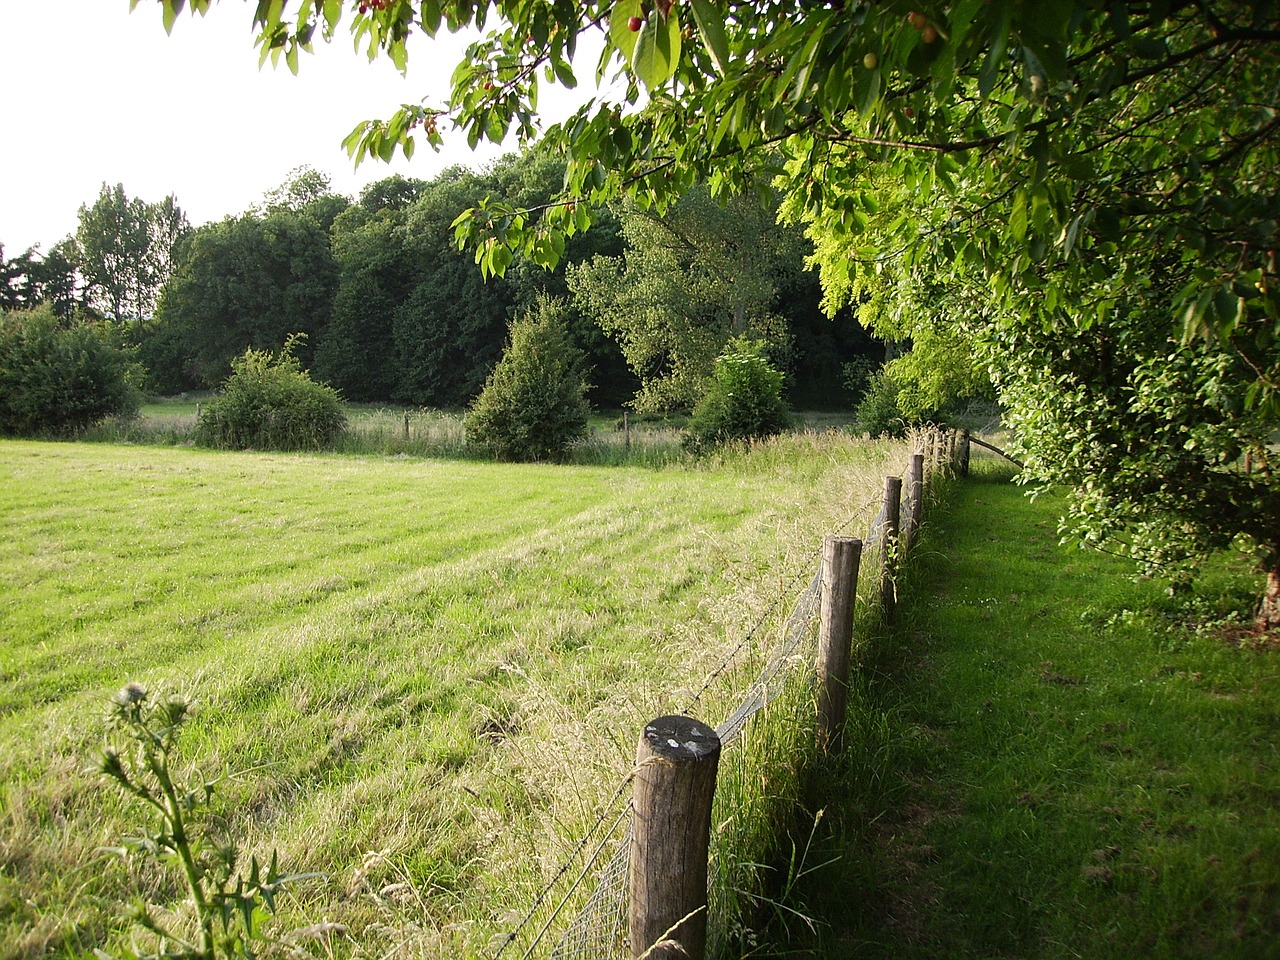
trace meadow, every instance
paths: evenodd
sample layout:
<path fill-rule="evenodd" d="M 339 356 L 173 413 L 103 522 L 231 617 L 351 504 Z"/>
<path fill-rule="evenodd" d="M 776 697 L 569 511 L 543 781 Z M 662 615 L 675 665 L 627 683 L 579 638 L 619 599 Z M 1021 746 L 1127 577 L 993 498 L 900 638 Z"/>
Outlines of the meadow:
<path fill-rule="evenodd" d="M 509 465 L 410 456 L 241 454 L 116 443 L 0 442 L 0 957 L 23 958 L 121 949 L 129 934 L 119 906 L 135 898 L 181 913 L 174 878 L 161 868 L 131 869 L 108 849 L 142 826 L 142 813 L 105 785 L 93 762 L 106 740 L 104 716 L 113 693 L 127 682 L 190 695 L 198 709 L 183 741 L 176 773 L 190 782 L 217 781 L 209 828 L 263 857 L 275 849 L 288 872 L 320 872 L 283 899 L 273 929 L 289 956 L 475 957 L 513 925 L 626 778 L 644 722 L 693 703 L 707 722 L 723 720 L 768 651 L 777 624 L 812 571 L 821 539 L 850 523 L 864 529 L 878 506 L 882 476 L 901 472 L 906 446 L 808 431 L 697 462 L 663 456 L 643 466 Z M 731 762 L 729 795 L 746 806 L 718 819 L 723 837 L 767 819 L 780 790 L 746 745 Z M 774 759 L 797 760 L 777 721 L 755 738 Z M 759 849 L 738 856 L 739 887 Z"/>

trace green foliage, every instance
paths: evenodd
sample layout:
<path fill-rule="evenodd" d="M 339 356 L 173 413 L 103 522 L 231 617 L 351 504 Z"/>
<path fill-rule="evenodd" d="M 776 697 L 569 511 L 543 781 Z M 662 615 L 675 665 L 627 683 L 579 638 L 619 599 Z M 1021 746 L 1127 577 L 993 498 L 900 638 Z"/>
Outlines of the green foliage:
<path fill-rule="evenodd" d="M 572 445 L 586 435 L 589 412 L 582 353 L 574 346 L 565 327 L 563 303 L 543 299 L 527 317 L 512 323 L 510 344 L 469 410 L 466 425 L 468 440 L 503 460 L 530 461 L 562 461 Z"/>
<path fill-rule="evenodd" d="M 17 257 L 6 259 L 0 243 L 0 310 L 29 309 L 47 301 L 58 316 L 64 319 L 70 317 L 77 304 L 76 291 L 78 249 L 73 239 L 67 238 L 57 244 L 43 258 L 39 252 L 39 245 L 33 246 Z"/>
<path fill-rule="evenodd" d="M 154 314 L 158 297 L 173 268 L 175 248 L 190 229 L 186 216 L 172 195 L 157 203 L 147 203 L 138 198 L 128 199 L 121 184 L 111 188 L 104 183 L 95 204 L 80 206 L 75 237 L 76 261 L 84 280 L 86 303 L 100 314 L 116 321 L 149 318 Z"/>
<path fill-rule="evenodd" d="M 783 397 L 784 376 L 772 366 L 763 354 L 765 344 L 740 337 L 731 342 L 729 351 L 717 358 L 713 375 L 706 392 L 694 409 L 688 428 L 688 444 L 695 449 L 703 449 L 731 441 L 755 439 L 779 434 L 791 424 Z"/>
<path fill-rule="evenodd" d="M 305 333 L 313 345 L 329 319 L 339 272 L 330 248 L 326 219 L 332 212 L 324 199 L 317 208 L 276 206 L 261 214 L 250 213 L 199 227 L 179 248 L 175 270 L 160 299 L 157 321 L 147 332 L 162 342 L 154 355 L 168 358 L 172 366 L 168 370 L 152 369 L 156 379 L 192 381 L 211 388 L 230 373 L 232 359 L 247 349 L 271 350 L 292 333 Z M 311 359 L 307 351 L 299 358 L 305 363 Z"/>
<path fill-rule="evenodd" d="M 347 27 L 366 52 L 405 65 L 411 37 L 473 25 L 491 27 L 458 64 L 448 102 L 405 106 L 387 120 L 362 123 L 345 141 L 355 158 L 410 153 L 418 136 L 437 147 L 450 124 L 471 143 L 514 136 L 563 153 L 567 162 L 561 201 L 533 212 L 502 198 L 481 202 L 456 220 L 457 233 L 489 275 L 506 271 L 518 251 L 546 266 L 562 258 L 565 239 L 591 226 L 594 208 L 622 197 L 661 215 L 699 182 L 722 198 L 778 184 L 787 216 L 808 226 L 830 301 L 882 300 L 884 322 L 968 381 L 985 364 L 1007 404 L 1030 403 L 1022 420 L 1049 428 L 1025 437 L 1042 451 L 1042 480 L 1103 484 L 1096 472 L 1081 474 L 1058 454 L 1108 435 L 1135 458 L 1113 459 L 1116 496 L 1092 497 L 1093 524 L 1160 529 L 1129 509 L 1146 501 L 1143 430 L 1169 406 L 1152 392 L 1135 405 L 1114 404 L 1105 367 L 1066 382 L 1044 375 L 1039 337 L 1133 339 L 1200 353 L 1177 388 L 1208 401 L 1208 421 L 1187 428 L 1217 433 L 1217 397 L 1225 391 L 1247 416 L 1275 423 L 1280 417 L 1280 271 L 1275 241 L 1280 205 L 1280 11 L 1274 3 L 1153 4 L 963 0 L 952 4 L 787 5 L 638 4 L 633 0 L 592 0 L 583 5 L 457 0 L 426 3 L 410 29 L 412 4 L 333 0 L 324 4 L 259 4 L 254 16 L 264 56 L 298 68 L 299 52 Z M 1235 467 L 1228 458 L 1201 471 L 1248 500 L 1215 517 L 1212 500 L 1183 490 L 1162 499 L 1167 529 L 1216 524 L 1222 536 L 1271 529 L 1261 555 L 1280 555 L 1280 480 L 1260 474 L 1224 479 Z M 577 85 L 577 39 L 609 24 L 597 72 L 622 92 L 594 99 L 561 123 L 539 129 L 536 104 L 543 84 Z M 1069 439 L 1040 414 L 1036 390 L 1051 394 L 1046 402 L 1129 418 L 1117 428 Z M 1162 424 L 1160 462 L 1175 466 L 1194 437 Z M 904 381 L 906 405 L 917 383 L 937 397 L 945 382 Z M 185 3 L 161 0 L 169 26 Z M 935 354 L 921 336 L 926 327 L 941 332 Z"/>
<path fill-rule="evenodd" d="M 138 373 L 117 331 L 84 319 L 61 320 L 48 303 L 34 309 L 0 312 L 0 434 L 15 436 L 70 436 L 111 416 L 131 416 L 137 409 L 140 397 L 133 383 Z"/>
<path fill-rule="evenodd" d="M 863 394 L 856 408 L 854 420 L 855 429 L 872 437 L 903 437 L 909 424 L 899 404 L 902 389 L 900 384 L 890 372 L 882 368 L 874 373 L 867 379 Z"/>
<path fill-rule="evenodd" d="M 663 216 L 629 203 L 619 207 L 618 214 L 626 247 L 620 256 L 596 256 L 566 273 L 578 309 L 595 318 L 604 332 L 616 340 L 641 387 L 632 404 L 642 413 L 691 408 L 702 394 L 704 382 L 731 338 L 745 333 L 770 342 L 775 353 L 784 353 L 789 345 L 788 321 L 779 316 L 783 288 L 793 286 L 802 269 L 806 244 L 798 232 L 776 225 L 773 206 L 752 195 L 736 197 L 722 207 L 705 189 L 695 189 Z"/>
<path fill-rule="evenodd" d="M 216 398 L 205 407 L 196 429 L 196 441 L 199 445 L 227 449 L 317 450 L 331 446 L 345 430 L 346 418 L 339 394 L 330 386 L 316 382 L 303 370 L 292 350 L 298 338 L 291 338 L 280 353 L 250 349 L 232 362 L 233 372 Z"/>
<path fill-rule="evenodd" d="M 150 949 L 135 943 L 121 955 L 137 960 L 211 960 L 254 957 L 263 938 L 260 925 L 266 914 L 275 912 L 275 899 L 282 886 L 308 877 L 280 875 L 275 852 L 264 867 L 255 856 L 250 857 L 246 872 L 241 872 L 241 855 L 234 842 L 215 845 L 200 827 L 194 815 L 208 805 L 216 786 L 211 781 L 188 791 L 174 781 L 178 739 L 191 714 L 191 704 L 177 694 L 154 700 L 144 687 L 132 682 L 114 696 L 109 717 L 113 730 L 128 740 L 124 753 L 115 746 L 104 749 L 99 765 L 104 775 L 129 796 L 152 810 L 155 824 L 114 851 L 126 858 L 142 857 L 166 866 L 175 866 L 194 911 L 194 933 L 175 922 L 172 912 L 141 903 L 129 910 L 130 921 L 155 939 Z M 97 955 L 108 959 L 111 955 L 99 950 Z"/>

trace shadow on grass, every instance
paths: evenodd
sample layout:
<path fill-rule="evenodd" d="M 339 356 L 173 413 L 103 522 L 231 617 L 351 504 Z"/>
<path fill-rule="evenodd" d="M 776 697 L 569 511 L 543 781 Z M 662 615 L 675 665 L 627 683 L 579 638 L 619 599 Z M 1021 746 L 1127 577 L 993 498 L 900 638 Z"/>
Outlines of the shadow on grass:
<path fill-rule="evenodd" d="M 1159 583 L 1138 580 L 1123 560 L 1059 546 L 1055 498 L 1027 499 L 1005 471 L 983 467 L 972 479 L 946 486 L 925 528 L 902 592 L 898 625 L 862 640 L 864 669 L 853 695 L 844 756 L 810 775 L 795 837 L 808 837 L 816 810 L 824 811 L 807 858 L 814 868 L 793 888 L 791 908 L 815 921 L 778 931 L 764 955 L 835 958 L 1280 957 L 1280 661 L 1275 653 L 1232 650 L 1214 631 L 1193 632 L 1204 611 L 1247 598 L 1252 581 L 1228 560 L 1211 571 L 1200 596 L 1173 601 Z"/>

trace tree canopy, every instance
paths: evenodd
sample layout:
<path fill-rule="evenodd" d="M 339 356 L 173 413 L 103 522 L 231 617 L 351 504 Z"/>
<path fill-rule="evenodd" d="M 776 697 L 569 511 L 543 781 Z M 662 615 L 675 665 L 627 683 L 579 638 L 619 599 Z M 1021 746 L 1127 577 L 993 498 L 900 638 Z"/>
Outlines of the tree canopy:
<path fill-rule="evenodd" d="M 111 188 L 104 183 L 94 204 L 80 206 L 75 237 L 76 260 L 83 278 L 86 303 L 101 315 L 117 321 L 149 318 L 154 314 L 158 297 L 172 269 L 174 248 L 190 230 L 187 218 L 172 195 L 154 203 L 128 198 L 121 184 Z"/>

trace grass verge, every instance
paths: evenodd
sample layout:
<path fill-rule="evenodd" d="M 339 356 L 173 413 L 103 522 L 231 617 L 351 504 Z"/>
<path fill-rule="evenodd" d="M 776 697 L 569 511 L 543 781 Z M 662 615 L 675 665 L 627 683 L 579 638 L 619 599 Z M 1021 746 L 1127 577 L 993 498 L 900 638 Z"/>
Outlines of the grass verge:
<path fill-rule="evenodd" d="M 812 804 L 827 806 L 810 865 L 835 860 L 809 874 L 798 895 L 821 926 L 789 941 L 804 956 L 869 958 L 1267 958 L 1280 953 L 1280 651 L 1232 646 L 1213 622 L 1246 606 L 1257 582 L 1228 558 L 1213 567 L 1197 595 L 1173 600 L 1157 582 L 1135 580 L 1124 560 L 1058 546 L 1054 498 L 1030 501 L 1002 475 L 990 474 L 946 488 L 947 505 L 928 521 L 904 596 L 899 628 L 869 640 L 866 679 L 854 718 L 861 743 L 822 784 L 811 785 Z"/>

